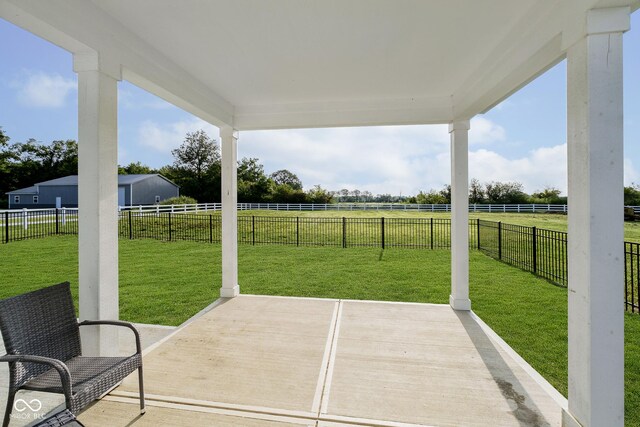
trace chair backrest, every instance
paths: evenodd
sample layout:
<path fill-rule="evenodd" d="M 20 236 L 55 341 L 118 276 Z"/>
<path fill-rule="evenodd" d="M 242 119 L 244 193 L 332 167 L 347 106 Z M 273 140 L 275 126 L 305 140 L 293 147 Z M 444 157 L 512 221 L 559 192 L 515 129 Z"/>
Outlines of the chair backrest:
<path fill-rule="evenodd" d="M 7 354 L 44 356 L 64 361 L 81 354 L 81 346 L 79 329 L 72 298 L 69 281 L 6 299 L 0 301 L 0 326 Z M 15 368 L 14 386 L 19 386 L 35 376 L 49 369 L 47 365 L 28 363 L 17 363 L 11 368 Z"/>

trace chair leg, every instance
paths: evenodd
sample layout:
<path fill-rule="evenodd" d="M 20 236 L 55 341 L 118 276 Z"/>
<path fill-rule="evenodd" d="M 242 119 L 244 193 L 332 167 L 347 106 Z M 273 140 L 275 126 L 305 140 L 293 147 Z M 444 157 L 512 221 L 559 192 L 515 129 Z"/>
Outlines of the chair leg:
<path fill-rule="evenodd" d="M 144 391 L 143 376 L 143 370 L 142 365 L 138 368 L 139 386 L 140 410 L 141 415 L 145 414 L 146 410 L 145 405 Z"/>
<path fill-rule="evenodd" d="M 7 404 L 4 418 L 3 423 L 3 427 L 8 427 L 10 422 L 10 416 L 13 408 L 15 397 L 15 393 L 17 392 L 10 390 L 8 396 L 7 400 Z"/>

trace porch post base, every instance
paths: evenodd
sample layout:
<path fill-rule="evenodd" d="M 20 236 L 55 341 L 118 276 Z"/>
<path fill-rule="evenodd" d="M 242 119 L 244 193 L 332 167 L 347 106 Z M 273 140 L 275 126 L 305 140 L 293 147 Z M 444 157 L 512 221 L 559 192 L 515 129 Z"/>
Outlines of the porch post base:
<path fill-rule="evenodd" d="M 225 298 L 233 298 L 239 295 L 240 293 L 240 289 L 239 285 L 237 285 L 231 288 L 221 288 L 220 291 L 220 297 Z"/>
<path fill-rule="evenodd" d="M 470 299 L 455 299 L 453 295 L 450 295 L 449 303 L 451 307 L 455 310 L 462 311 L 470 311 L 471 309 L 471 303 Z"/>

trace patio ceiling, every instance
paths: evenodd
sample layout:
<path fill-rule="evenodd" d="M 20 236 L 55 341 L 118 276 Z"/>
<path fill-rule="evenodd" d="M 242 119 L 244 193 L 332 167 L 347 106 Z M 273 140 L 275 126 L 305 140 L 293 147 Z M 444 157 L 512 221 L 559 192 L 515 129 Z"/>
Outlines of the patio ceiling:
<path fill-rule="evenodd" d="M 630 0 L 489 0 L 483 2 L 458 0 L 335 0 L 313 1 L 283 0 L 218 0 L 212 1 L 128 0 L 0 0 L 0 15 L 78 55 L 90 50 L 103 54 L 101 66 L 119 76 L 122 65 L 122 77 L 217 125 L 230 125 L 239 130 L 277 128 L 446 123 L 484 112 L 564 57 L 566 50 L 585 34 L 585 11 L 595 8 L 629 5 Z M 633 1 L 632 8 L 639 8 L 640 1 Z"/>

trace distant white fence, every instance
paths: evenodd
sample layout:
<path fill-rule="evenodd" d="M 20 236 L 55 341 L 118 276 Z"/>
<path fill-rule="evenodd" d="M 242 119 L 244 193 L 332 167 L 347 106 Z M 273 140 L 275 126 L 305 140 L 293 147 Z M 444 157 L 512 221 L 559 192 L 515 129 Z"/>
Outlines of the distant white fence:
<path fill-rule="evenodd" d="M 345 203 L 323 204 L 296 204 L 274 203 L 237 203 L 238 210 L 312 211 L 403 211 L 426 212 L 451 212 L 451 204 L 415 204 L 393 203 Z M 551 204 L 469 204 L 469 212 L 508 213 L 543 213 L 548 212 L 567 213 L 567 205 Z M 123 206 L 119 207 L 120 211 L 131 211 L 143 213 L 176 213 L 210 211 L 220 211 L 222 207 L 221 203 L 201 203 L 199 204 L 164 205 L 149 205 Z M 55 215 L 55 208 L 49 209 L 22 209 L 0 210 L 0 215 L 9 212 L 15 217 L 22 213 L 26 217 L 26 212 L 39 212 L 43 214 L 48 213 Z M 60 212 L 77 212 L 77 208 L 62 208 Z M 634 211 L 640 214 L 640 206 L 634 206 Z"/>
<path fill-rule="evenodd" d="M 393 203 L 345 203 L 323 204 L 295 204 L 273 203 L 238 203 L 238 210 L 310 211 L 403 211 L 426 212 L 451 212 L 451 204 L 415 204 Z M 545 204 L 469 204 L 469 212 L 512 213 L 542 213 L 546 212 L 567 213 L 567 205 Z M 207 204 L 169 205 L 129 206 L 119 209 L 135 211 L 142 213 L 173 213 L 207 211 L 218 211 L 222 208 L 220 203 L 211 203 Z M 636 208 L 640 214 L 640 207 Z"/>

